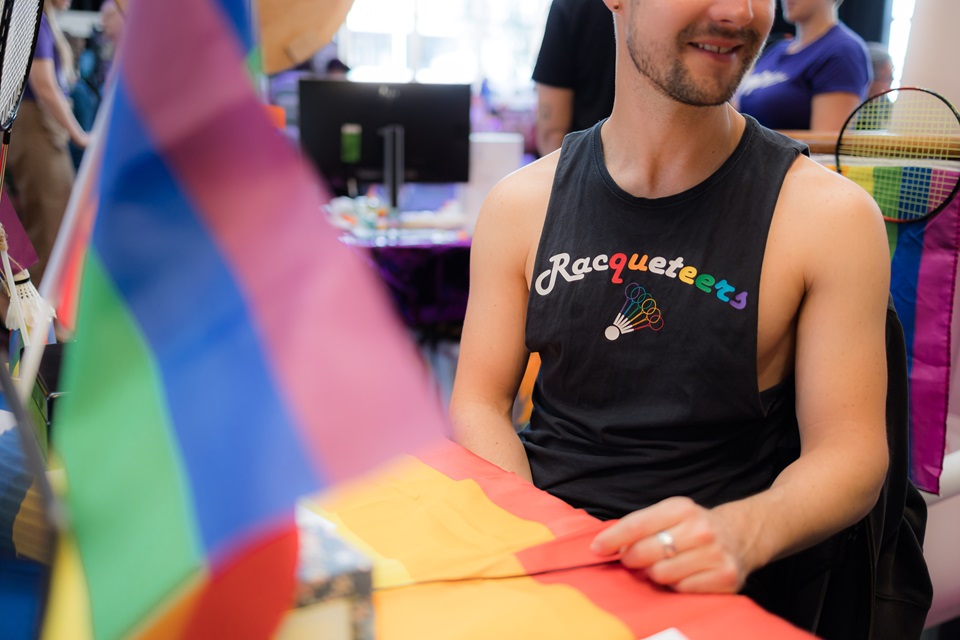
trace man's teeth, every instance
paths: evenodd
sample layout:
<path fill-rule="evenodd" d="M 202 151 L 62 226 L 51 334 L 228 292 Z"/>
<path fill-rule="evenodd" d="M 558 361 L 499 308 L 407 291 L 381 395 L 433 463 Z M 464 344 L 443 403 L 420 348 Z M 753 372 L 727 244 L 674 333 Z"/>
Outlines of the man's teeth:
<path fill-rule="evenodd" d="M 724 54 L 731 52 L 733 49 L 733 47 L 723 48 L 705 44 L 696 44 L 697 47 L 710 52 Z"/>

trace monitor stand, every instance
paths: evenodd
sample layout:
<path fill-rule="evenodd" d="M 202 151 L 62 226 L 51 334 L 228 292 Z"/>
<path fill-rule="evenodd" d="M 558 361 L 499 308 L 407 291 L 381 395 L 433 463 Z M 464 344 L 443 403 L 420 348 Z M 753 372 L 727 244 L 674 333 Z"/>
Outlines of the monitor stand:
<path fill-rule="evenodd" d="M 404 127 L 400 125 L 388 125 L 379 130 L 380 134 L 384 136 L 384 176 L 390 216 L 395 217 L 399 210 L 399 195 L 404 183 L 405 168 L 404 163 L 405 152 L 404 147 Z"/>

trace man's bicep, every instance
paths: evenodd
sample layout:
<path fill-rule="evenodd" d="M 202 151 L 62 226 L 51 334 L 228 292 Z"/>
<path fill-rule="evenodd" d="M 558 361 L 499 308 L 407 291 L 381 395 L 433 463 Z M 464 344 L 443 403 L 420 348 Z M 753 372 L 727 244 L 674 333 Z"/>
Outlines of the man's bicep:
<path fill-rule="evenodd" d="M 476 228 L 471 250 L 470 291 L 466 316 L 462 335 L 454 393 L 458 399 L 468 398 L 481 399 L 508 415 L 528 357 L 524 342 L 524 331 L 528 291 L 523 269 L 526 251 L 515 233 L 504 227 L 511 215 L 509 205 L 495 191 L 485 204 Z"/>
<path fill-rule="evenodd" d="M 854 193 L 843 195 L 826 204 L 837 209 L 827 215 L 813 216 L 818 221 L 830 219 L 829 233 L 810 233 L 810 241 L 815 247 L 810 253 L 805 267 L 808 278 L 807 291 L 798 316 L 796 361 L 797 413 L 805 445 L 832 437 L 839 425 L 860 434 L 876 437 L 884 432 L 886 384 L 885 330 L 886 304 L 889 288 L 889 257 L 883 225 L 879 213 L 865 194 Z"/>

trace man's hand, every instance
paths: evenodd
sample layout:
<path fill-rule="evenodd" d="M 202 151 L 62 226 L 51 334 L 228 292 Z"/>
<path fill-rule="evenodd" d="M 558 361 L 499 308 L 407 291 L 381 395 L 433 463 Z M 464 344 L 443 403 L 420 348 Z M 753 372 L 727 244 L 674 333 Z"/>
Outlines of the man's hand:
<path fill-rule="evenodd" d="M 730 512 L 721 508 L 711 510 L 701 507 L 689 498 L 673 497 L 628 515 L 596 536 L 591 546 L 592 550 L 599 555 L 613 555 L 620 552 L 622 564 L 633 569 L 643 570 L 653 582 L 670 587 L 678 592 L 701 593 L 734 593 L 740 590 L 750 572 L 757 567 L 747 556 L 743 535 L 730 519 Z"/>

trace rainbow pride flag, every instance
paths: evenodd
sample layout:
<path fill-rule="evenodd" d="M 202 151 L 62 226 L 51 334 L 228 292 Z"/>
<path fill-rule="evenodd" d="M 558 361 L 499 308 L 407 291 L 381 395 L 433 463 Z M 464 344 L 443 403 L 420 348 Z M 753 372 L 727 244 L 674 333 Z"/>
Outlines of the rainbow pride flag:
<path fill-rule="evenodd" d="M 431 391 L 428 376 L 370 269 L 340 243 L 320 211 L 325 192 L 301 158 L 268 122 L 244 68 L 251 43 L 244 0 L 146 0 L 132 4 L 128 17 L 95 197 L 97 212 L 83 274 L 75 345 L 65 354 L 62 397 L 55 418 L 53 446 L 65 466 L 70 530 L 79 565 L 63 554 L 55 564 L 54 597 L 48 617 L 48 637 L 72 614 L 89 622 L 89 629 L 66 625 L 70 636 L 238 638 L 267 637 L 293 600 L 297 545 L 294 510 L 296 497 L 322 489 L 444 432 L 443 414 Z M 61 606 L 62 581 L 81 572 L 86 593 Z"/>
<path fill-rule="evenodd" d="M 761 609 L 745 596 L 679 594 L 652 584 L 640 574 L 589 551 L 590 540 L 610 522 L 602 522 L 483 460 L 449 441 L 415 456 L 408 456 L 375 473 L 305 502 L 305 506 L 335 524 L 337 532 L 374 561 L 375 637 L 381 640 L 486 640 L 490 638 L 615 639 L 647 638 L 666 632 L 661 638 L 697 640 L 799 640 L 813 637 Z"/>
<path fill-rule="evenodd" d="M 928 492 L 939 493 L 939 481 L 944 457 L 952 358 L 951 343 L 960 337 L 952 335 L 951 328 L 955 306 L 958 257 L 960 250 L 960 198 L 954 198 L 943 211 L 933 217 L 907 223 L 886 223 L 891 254 L 891 294 L 905 333 L 909 379 L 910 417 L 910 475 L 917 487 Z M 877 201 L 882 211 L 896 211 L 896 189 L 889 189 L 890 183 L 912 180 L 929 185 L 956 184 L 957 175 L 940 169 L 903 169 L 892 167 L 851 167 L 842 172 L 874 195 L 874 185 L 882 182 L 887 186 Z"/>
<path fill-rule="evenodd" d="M 97 135 L 85 152 L 79 173 L 73 187 L 69 204 L 48 265 L 47 272 L 55 275 L 44 279 L 40 286 L 39 293 L 54 305 L 57 319 L 63 327 L 72 332 L 76 329 L 79 296 L 84 262 L 92 233 L 92 229 L 98 207 L 99 194 L 97 188 L 102 162 L 102 140 Z M 112 108 L 114 89 L 112 84 L 108 83 L 107 94 L 99 109 L 97 124 L 102 129 L 101 120 L 107 122 Z"/>

